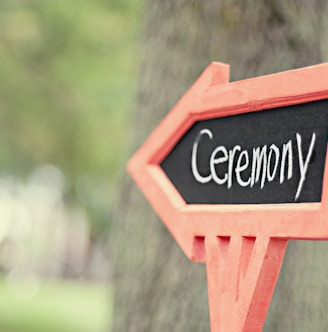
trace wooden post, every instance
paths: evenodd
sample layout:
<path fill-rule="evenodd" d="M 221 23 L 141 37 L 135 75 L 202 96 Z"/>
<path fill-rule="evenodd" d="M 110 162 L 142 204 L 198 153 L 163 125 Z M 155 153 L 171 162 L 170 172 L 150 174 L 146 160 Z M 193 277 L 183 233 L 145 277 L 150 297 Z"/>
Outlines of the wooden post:
<path fill-rule="evenodd" d="M 205 239 L 206 261 L 209 305 L 211 326 L 211 332 L 261 332 L 264 324 L 267 312 L 283 260 L 288 241 L 284 239 L 280 239 L 257 237 L 223 237 L 207 236 Z"/>

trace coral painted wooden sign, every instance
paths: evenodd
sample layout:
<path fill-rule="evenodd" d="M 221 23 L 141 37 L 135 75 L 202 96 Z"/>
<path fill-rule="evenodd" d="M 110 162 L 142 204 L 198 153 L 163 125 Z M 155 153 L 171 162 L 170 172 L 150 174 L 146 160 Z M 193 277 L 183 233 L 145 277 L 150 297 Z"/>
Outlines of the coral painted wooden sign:
<path fill-rule="evenodd" d="M 221 63 L 212 63 L 131 158 L 128 164 L 128 171 L 190 260 L 206 263 L 211 325 L 211 331 L 229 332 L 242 331 L 262 331 L 266 315 L 284 256 L 288 239 L 328 239 L 327 166 L 328 102 L 328 64 L 324 64 L 235 82 L 228 84 L 229 66 Z"/>

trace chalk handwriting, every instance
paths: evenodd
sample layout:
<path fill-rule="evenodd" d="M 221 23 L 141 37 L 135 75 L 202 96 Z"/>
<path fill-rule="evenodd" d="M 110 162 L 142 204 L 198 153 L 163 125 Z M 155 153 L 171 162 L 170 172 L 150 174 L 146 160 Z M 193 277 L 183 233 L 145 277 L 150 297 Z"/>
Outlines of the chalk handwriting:
<path fill-rule="evenodd" d="M 293 154 L 292 139 L 285 143 L 280 147 L 274 144 L 259 146 L 252 148 L 251 152 L 242 149 L 241 145 L 235 145 L 231 150 L 222 145 L 215 147 L 210 156 L 209 161 L 209 174 L 205 175 L 200 174 L 197 163 L 197 157 L 199 153 L 200 145 L 203 136 L 207 136 L 207 139 L 212 140 L 214 135 L 210 129 L 202 129 L 197 135 L 193 143 L 191 159 L 191 165 L 192 173 L 196 181 L 202 184 L 208 183 L 212 181 L 219 185 L 226 185 L 229 190 L 233 186 L 233 178 L 237 184 L 243 187 L 248 187 L 252 188 L 258 182 L 262 190 L 266 183 L 274 181 L 275 178 L 279 179 L 280 185 L 293 177 Z M 317 135 L 313 132 L 310 144 L 304 157 L 303 155 L 302 138 L 300 134 L 296 133 L 297 154 L 300 178 L 295 196 L 295 202 L 299 199 L 307 174 L 312 154 L 314 150 Z M 223 174 L 218 174 L 217 170 L 219 166 L 227 171 Z"/>

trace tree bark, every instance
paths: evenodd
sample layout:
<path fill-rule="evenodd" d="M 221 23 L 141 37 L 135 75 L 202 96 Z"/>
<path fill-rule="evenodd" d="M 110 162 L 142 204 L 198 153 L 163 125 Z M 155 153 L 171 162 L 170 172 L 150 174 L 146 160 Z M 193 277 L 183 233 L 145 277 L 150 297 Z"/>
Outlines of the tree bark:
<path fill-rule="evenodd" d="M 324 1 L 304 0 L 249 1 L 241 0 L 220 1 L 208 0 L 148 0 L 145 13 L 145 26 L 136 105 L 129 138 L 129 154 L 134 151 L 211 61 L 219 61 L 231 64 L 231 81 L 314 64 L 324 61 L 328 54 L 327 37 L 328 33 L 327 6 Z M 148 331 L 209 331 L 206 278 L 204 265 L 189 262 L 131 180 L 125 173 L 122 179 L 114 214 L 116 219 L 110 240 L 110 249 L 113 257 L 115 298 L 113 332 Z M 325 316 L 325 305 L 328 300 L 325 255 L 328 250 L 327 242 L 292 242 L 289 246 L 278 284 L 265 326 L 265 331 L 326 331 L 328 320 Z"/>

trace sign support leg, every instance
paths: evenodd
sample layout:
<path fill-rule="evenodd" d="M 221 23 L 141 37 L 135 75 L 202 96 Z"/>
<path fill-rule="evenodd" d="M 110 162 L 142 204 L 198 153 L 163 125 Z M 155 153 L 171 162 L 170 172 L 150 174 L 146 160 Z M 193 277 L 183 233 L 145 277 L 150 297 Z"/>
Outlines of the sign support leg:
<path fill-rule="evenodd" d="M 207 236 L 205 240 L 206 260 L 209 306 L 211 326 L 211 332 L 261 332 L 263 327 L 271 299 L 283 260 L 288 240 L 263 237 L 243 237 L 239 236 L 225 237 Z"/>

